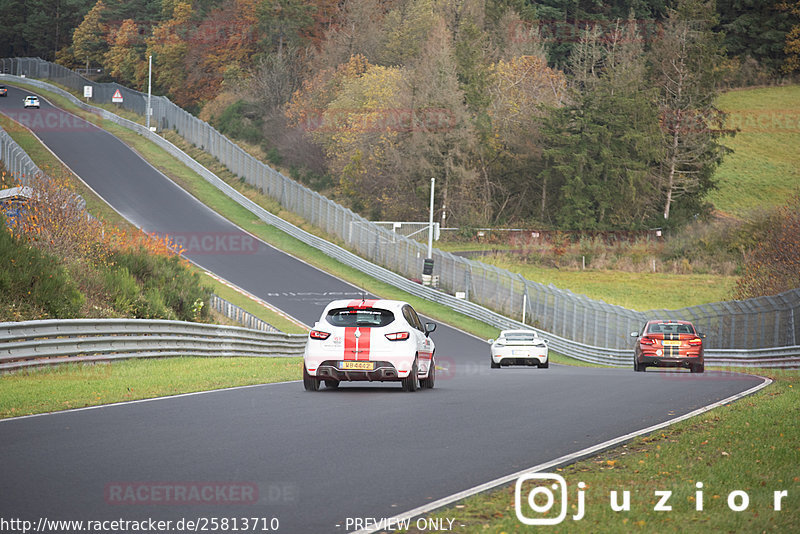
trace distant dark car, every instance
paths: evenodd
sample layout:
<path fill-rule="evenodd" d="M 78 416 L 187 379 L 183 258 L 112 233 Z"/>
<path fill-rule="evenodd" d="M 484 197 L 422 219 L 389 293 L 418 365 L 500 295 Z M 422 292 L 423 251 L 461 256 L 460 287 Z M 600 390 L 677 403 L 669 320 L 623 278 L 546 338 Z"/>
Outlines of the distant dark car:
<path fill-rule="evenodd" d="M 631 336 L 637 338 L 634 350 L 634 370 L 638 372 L 644 372 L 647 367 L 674 367 L 687 368 L 693 373 L 704 373 L 704 342 L 705 334 L 699 333 L 691 322 L 685 321 L 651 320 L 646 323 L 640 332 L 632 332 Z"/>
<path fill-rule="evenodd" d="M 6 86 L 2 85 L 0 85 L 0 97 L 6 97 L 7 95 L 7 90 Z"/>

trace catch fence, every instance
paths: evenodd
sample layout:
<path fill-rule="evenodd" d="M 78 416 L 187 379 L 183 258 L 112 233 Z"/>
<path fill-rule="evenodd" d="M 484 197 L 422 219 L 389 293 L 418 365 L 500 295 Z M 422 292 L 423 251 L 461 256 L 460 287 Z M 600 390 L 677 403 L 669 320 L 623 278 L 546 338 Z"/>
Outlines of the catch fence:
<path fill-rule="evenodd" d="M 700 305 L 675 310 L 655 309 L 644 312 L 631 310 L 526 279 L 506 270 L 434 249 L 434 275 L 442 292 L 450 295 L 463 294 L 468 301 L 495 311 L 518 322 L 524 316 L 527 324 L 564 339 L 588 346 L 617 350 L 631 349 L 630 332 L 638 330 L 648 318 L 657 318 L 690 320 L 708 335 L 708 348 L 747 350 L 777 347 L 796 347 L 800 339 L 800 289 L 794 289 L 775 296 Z M 151 125 L 160 130 L 173 129 L 187 141 L 214 156 L 238 177 L 280 202 L 282 206 L 343 241 L 346 247 L 360 256 L 408 279 L 420 279 L 427 252 L 426 245 L 371 222 L 283 175 L 250 155 L 211 126 L 170 102 L 166 97 L 153 96 Z M 112 96 L 118 89 L 123 97 L 122 108 L 142 115 L 146 113 L 147 95 L 114 83 L 107 84 L 90 81 L 64 67 L 33 58 L 0 59 L 0 69 L 8 74 L 49 80 L 83 94 L 83 86 L 93 86 L 92 103 L 111 103 Z"/>

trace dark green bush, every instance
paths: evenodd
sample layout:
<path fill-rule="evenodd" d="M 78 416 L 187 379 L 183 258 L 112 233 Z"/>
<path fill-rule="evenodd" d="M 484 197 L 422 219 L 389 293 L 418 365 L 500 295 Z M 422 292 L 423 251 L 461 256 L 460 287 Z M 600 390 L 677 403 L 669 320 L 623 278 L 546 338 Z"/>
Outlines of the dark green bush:
<path fill-rule="evenodd" d="M 189 321 L 208 319 L 208 308 L 199 303 L 207 302 L 211 291 L 202 285 L 199 276 L 185 267 L 177 256 L 167 257 L 149 254 L 146 250 L 141 249 L 136 251 L 121 252 L 113 253 L 110 259 L 115 266 L 115 270 L 121 270 L 135 280 L 142 300 L 133 306 L 138 317 L 170 318 Z"/>
<path fill-rule="evenodd" d="M 44 316 L 43 318 L 73 318 L 79 315 L 84 298 L 58 259 L 30 246 L 16 238 L 7 230 L 5 218 L 0 214 L 0 320 L 29 319 L 31 314 Z"/>
<path fill-rule="evenodd" d="M 253 105 L 249 104 L 243 100 L 239 100 L 226 108 L 215 122 L 215 125 L 220 132 L 230 137 L 243 140 L 252 143 L 257 144 L 262 141 L 263 135 L 261 130 L 263 121 L 259 118 L 258 114 Z"/>

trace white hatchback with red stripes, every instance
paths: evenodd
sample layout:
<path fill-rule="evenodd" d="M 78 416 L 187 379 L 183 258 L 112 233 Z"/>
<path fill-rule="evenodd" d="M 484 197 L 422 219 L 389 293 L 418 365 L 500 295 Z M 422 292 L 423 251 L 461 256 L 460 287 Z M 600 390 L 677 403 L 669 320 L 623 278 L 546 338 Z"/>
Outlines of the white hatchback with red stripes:
<path fill-rule="evenodd" d="M 400 382 L 404 391 L 414 391 L 419 388 L 433 388 L 435 381 L 435 345 L 429 334 L 437 328 L 435 323 L 422 323 L 415 310 L 407 302 L 388 300 L 337 300 L 328 304 L 310 332 L 304 354 L 303 376 L 305 390 L 317 391 L 322 381 L 328 388 L 337 388 L 342 381 L 393 381 Z"/>

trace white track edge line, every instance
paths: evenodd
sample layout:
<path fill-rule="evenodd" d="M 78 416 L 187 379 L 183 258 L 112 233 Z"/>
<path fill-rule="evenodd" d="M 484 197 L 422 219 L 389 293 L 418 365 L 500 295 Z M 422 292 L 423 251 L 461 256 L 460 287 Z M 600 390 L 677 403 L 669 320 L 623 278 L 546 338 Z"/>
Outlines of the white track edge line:
<path fill-rule="evenodd" d="M 401 521 L 417 517 L 453 503 L 508 483 L 527 473 L 537 473 L 560 465 L 572 463 L 581 458 L 586 457 L 618 445 L 639 436 L 651 433 L 676 423 L 707 412 L 718 407 L 725 405 L 752 394 L 774 383 L 770 378 L 758 376 L 765 381 L 752 388 L 670 420 L 633 432 L 555 459 L 493 480 L 432 502 L 386 519 L 386 524 L 397 524 Z M 355 531 L 351 534 L 372 534 L 386 529 L 373 528 Z"/>
<path fill-rule="evenodd" d="M 275 382 L 230 387 L 171 395 L 132 400 L 71 409 L 40 413 L 0 419 L 0 424 L 6 422 L 32 418 L 56 415 L 114 407 L 134 404 L 138 404 L 163 400 L 169 400 L 184 397 L 195 396 L 213 393 L 268 386 L 283 384 L 297 383 L 302 382 L 299 380 L 293 380 L 289 381 Z"/>

